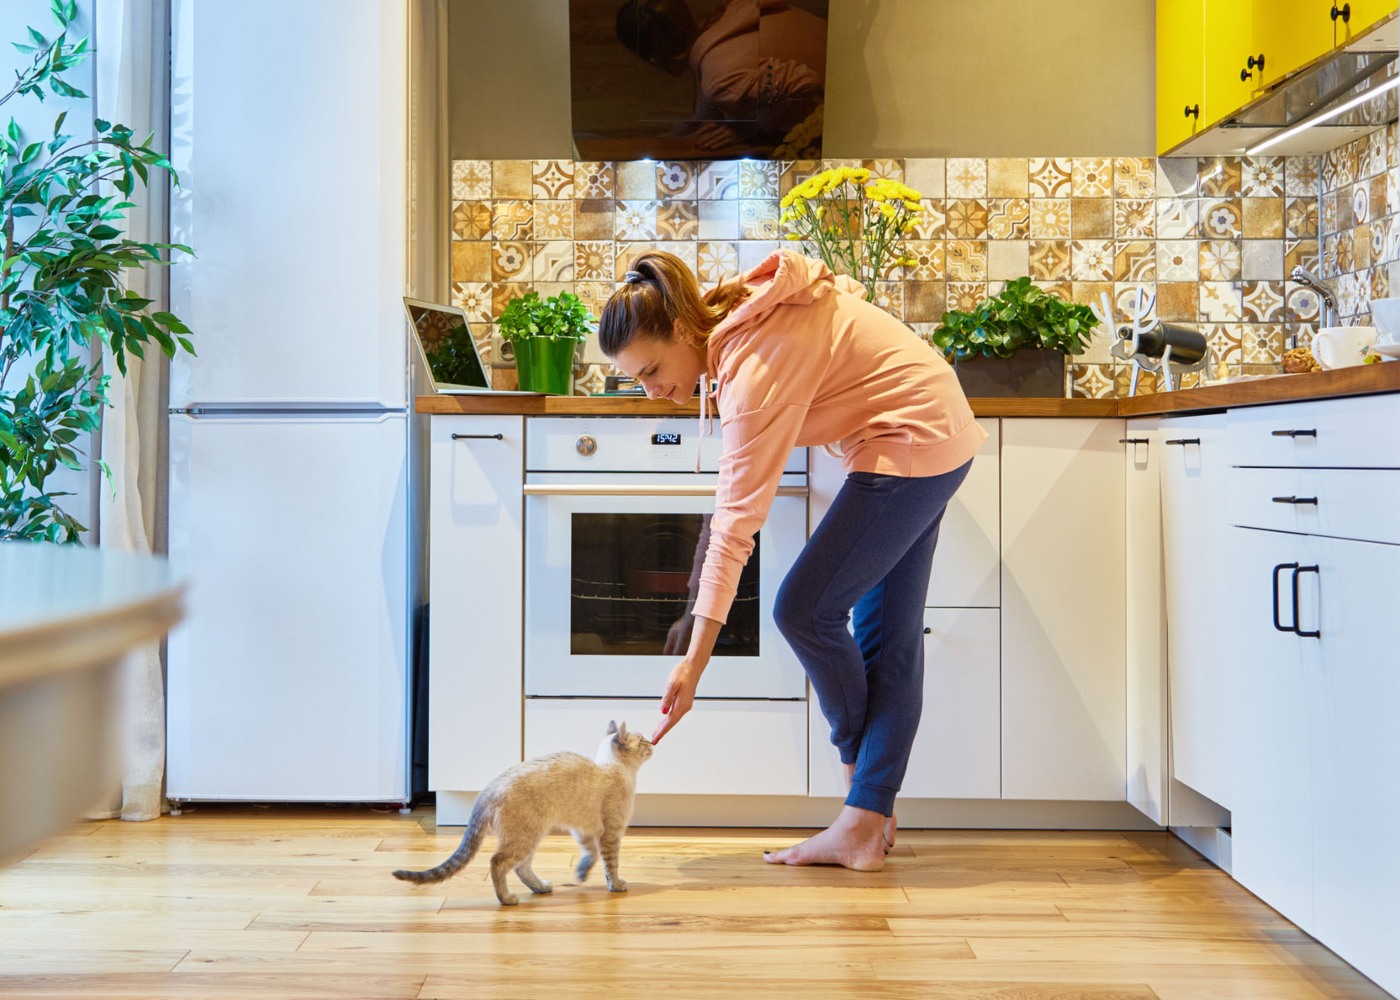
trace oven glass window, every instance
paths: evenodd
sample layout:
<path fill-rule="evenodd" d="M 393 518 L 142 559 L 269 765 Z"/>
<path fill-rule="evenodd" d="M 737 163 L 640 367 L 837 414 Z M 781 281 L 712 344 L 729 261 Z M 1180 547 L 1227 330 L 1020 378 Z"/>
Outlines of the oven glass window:
<path fill-rule="evenodd" d="M 664 513 L 573 513 L 571 528 L 571 611 L 570 646 L 572 655 L 683 655 L 688 647 L 693 617 L 694 588 L 708 535 L 709 515 Z M 714 656 L 759 656 L 759 549 L 757 540 L 741 576 L 734 604 L 716 643 Z"/>

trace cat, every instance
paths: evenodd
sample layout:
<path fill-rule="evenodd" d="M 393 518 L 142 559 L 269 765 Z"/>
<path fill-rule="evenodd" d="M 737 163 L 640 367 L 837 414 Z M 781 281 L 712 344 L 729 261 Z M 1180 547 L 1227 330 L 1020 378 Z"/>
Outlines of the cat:
<path fill-rule="evenodd" d="M 511 766 L 494 779 L 477 796 L 461 843 L 449 859 L 426 871 L 394 870 L 394 877 L 417 884 L 442 881 L 470 863 L 487 831 L 497 836 L 497 849 L 489 864 L 495 893 L 501 905 L 517 905 L 518 897 L 507 890 L 506 874 L 511 868 L 534 894 L 551 893 L 553 886 L 537 877 L 532 868 L 533 856 L 544 837 L 555 832 L 570 832 L 582 849 L 575 876 L 584 882 L 598 857 L 602 858 L 606 882 L 611 892 L 625 892 L 628 884 L 617 874 L 620 842 L 632 816 L 637 768 L 653 754 L 653 743 L 611 721 L 593 762 L 573 752 L 553 753 Z"/>

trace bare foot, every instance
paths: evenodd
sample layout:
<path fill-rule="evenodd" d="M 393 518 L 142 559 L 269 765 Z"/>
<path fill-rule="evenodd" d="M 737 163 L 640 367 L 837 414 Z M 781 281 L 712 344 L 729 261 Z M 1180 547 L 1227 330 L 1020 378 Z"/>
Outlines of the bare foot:
<path fill-rule="evenodd" d="M 884 845 L 884 850 L 886 854 L 895 846 L 897 834 L 897 817 L 892 814 L 884 819 L 882 834 Z"/>
<path fill-rule="evenodd" d="M 827 829 L 796 845 L 776 852 L 765 852 L 764 860 L 771 864 L 784 864 L 797 866 L 823 864 L 836 865 L 859 871 L 878 871 L 882 869 L 885 859 L 883 831 L 884 817 L 878 813 L 844 805 L 838 817 Z"/>

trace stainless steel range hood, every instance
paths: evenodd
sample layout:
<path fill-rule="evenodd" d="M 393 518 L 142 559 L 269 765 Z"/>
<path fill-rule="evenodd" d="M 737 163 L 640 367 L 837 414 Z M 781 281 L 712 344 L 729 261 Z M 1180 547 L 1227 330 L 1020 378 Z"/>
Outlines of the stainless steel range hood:
<path fill-rule="evenodd" d="M 1382 92 L 1382 87 L 1400 76 L 1396 42 L 1400 40 L 1400 19 L 1393 18 L 1339 51 L 1293 75 L 1213 127 L 1174 148 L 1168 155 L 1242 155 L 1265 141 L 1303 123 L 1316 120 L 1317 124 L 1269 146 L 1258 155 L 1295 155 L 1326 152 L 1365 135 L 1400 117 L 1400 90 L 1393 84 Z M 1328 113 L 1352 101 L 1355 106 L 1333 117 Z"/>

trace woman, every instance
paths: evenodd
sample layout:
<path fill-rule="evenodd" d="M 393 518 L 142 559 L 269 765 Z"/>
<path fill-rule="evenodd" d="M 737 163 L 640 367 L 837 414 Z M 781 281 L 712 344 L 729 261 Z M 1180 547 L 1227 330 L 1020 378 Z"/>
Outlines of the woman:
<path fill-rule="evenodd" d="M 809 675 L 851 787 L 840 815 L 824 832 L 765 859 L 786 864 L 834 863 L 861 870 L 878 870 L 894 835 L 894 800 L 904 775 L 922 707 L 923 608 L 941 517 L 984 438 L 950 367 L 906 326 L 864 300 L 860 286 L 816 261 L 790 252 L 776 252 L 746 276 L 703 295 L 693 274 L 674 254 L 655 252 L 641 255 L 602 311 L 599 344 L 620 370 L 639 380 L 649 397 L 688 403 L 700 377 L 715 390 L 723 443 L 717 491 L 688 650 L 669 676 L 656 743 L 691 709 L 700 680 L 734 596 L 739 576 L 774 497 L 786 458 L 795 446 L 838 446 L 849 476 L 775 596 L 775 621 Z M 711 392 L 701 397 L 702 436 Z M 854 611 L 854 637 L 846 628 Z"/>

